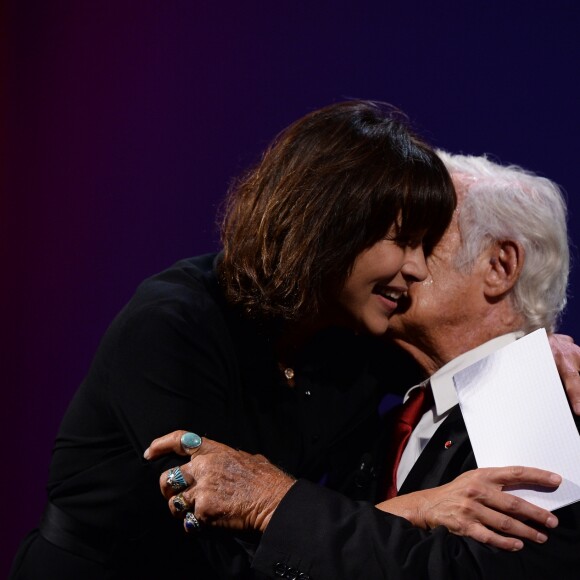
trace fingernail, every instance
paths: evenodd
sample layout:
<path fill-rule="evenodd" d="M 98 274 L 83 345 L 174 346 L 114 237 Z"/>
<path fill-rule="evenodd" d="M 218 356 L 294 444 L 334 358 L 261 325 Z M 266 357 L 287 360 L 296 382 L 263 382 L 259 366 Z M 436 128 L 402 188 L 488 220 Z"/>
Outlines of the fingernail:
<path fill-rule="evenodd" d="M 148 460 L 150 456 L 150 448 L 147 448 L 144 453 L 143 455 L 144 459 Z"/>
<path fill-rule="evenodd" d="M 512 550 L 513 551 L 518 551 L 522 549 L 524 545 L 522 541 L 518 540 L 517 539 L 514 543 Z"/>
<path fill-rule="evenodd" d="M 548 517 L 546 521 L 546 527 L 551 528 L 555 528 L 558 524 L 558 519 L 554 516 L 552 515 Z"/>
<path fill-rule="evenodd" d="M 561 483 L 562 479 L 560 475 L 554 473 L 550 475 L 550 480 L 552 483 L 559 484 Z"/>
<path fill-rule="evenodd" d="M 536 537 L 536 542 L 540 543 L 544 543 L 547 541 L 548 537 L 548 536 L 542 533 L 538 533 Z"/>

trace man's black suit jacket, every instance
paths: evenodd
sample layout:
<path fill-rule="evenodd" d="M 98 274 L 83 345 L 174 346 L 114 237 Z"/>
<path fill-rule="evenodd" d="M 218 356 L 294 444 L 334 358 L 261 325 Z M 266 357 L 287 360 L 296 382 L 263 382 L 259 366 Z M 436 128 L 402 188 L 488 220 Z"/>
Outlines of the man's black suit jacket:
<path fill-rule="evenodd" d="M 547 532 L 549 540 L 541 545 L 529 542 L 519 552 L 506 552 L 451 533 L 442 527 L 427 531 L 414 527 L 407 520 L 379 511 L 369 502 L 348 500 L 345 496 L 300 479 L 288 493 L 276 511 L 258 547 L 253 566 L 263 577 L 323 580 L 356 579 L 429 579 L 445 580 L 478 578 L 495 580 L 576 579 L 580 577 L 580 502 L 555 510 L 560 526 Z M 431 439 L 406 479 L 399 493 L 403 494 L 444 484 L 466 471 L 477 467 L 460 409 L 456 406 Z M 579 418 L 575 416 L 576 424 L 580 426 Z"/>

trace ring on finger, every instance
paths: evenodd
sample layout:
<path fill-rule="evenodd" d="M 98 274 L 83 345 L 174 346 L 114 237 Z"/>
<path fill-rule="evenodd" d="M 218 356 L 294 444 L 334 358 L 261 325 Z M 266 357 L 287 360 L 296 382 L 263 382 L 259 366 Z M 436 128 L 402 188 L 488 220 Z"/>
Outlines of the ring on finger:
<path fill-rule="evenodd" d="M 188 532 L 193 530 L 198 531 L 201 529 L 201 524 L 192 512 L 187 512 L 185 516 L 184 523 L 185 531 Z"/>
<path fill-rule="evenodd" d="M 176 467 L 169 470 L 167 477 L 167 484 L 171 486 L 174 490 L 179 491 L 188 487 L 188 485 L 184 478 L 182 473 L 180 467 Z"/>
<path fill-rule="evenodd" d="M 181 512 L 187 510 L 190 506 L 188 502 L 184 499 L 183 493 L 179 493 L 179 494 L 175 496 L 172 500 L 174 507 L 176 511 Z"/>
<path fill-rule="evenodd" d="M 186 451 L 197 448 L 201 445 L 202 441 L 201 437 L 195 433 L 191 432 L 185 432 L 181 437 L 181 442 L 182 448 Z"/>

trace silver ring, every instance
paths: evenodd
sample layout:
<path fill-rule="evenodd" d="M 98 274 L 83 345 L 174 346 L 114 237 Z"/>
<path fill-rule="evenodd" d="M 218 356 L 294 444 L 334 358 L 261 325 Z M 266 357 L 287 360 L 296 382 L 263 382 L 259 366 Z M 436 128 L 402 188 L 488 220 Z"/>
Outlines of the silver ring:
<path fill-rule="evenodd" d="M 177 468 L 170 469 L 167 476 L 167 484 L 171 486 L 174 490 L 179 491 L 188 487 L 188 485 L 184 478 L 182 473 L 180 467 L 175 467 Z"/>
<path fill-rule="evenodd" d="M 198 531 L 202 528 L 200 523 L 192 512 L 188 512 L 185 514 L 184 525 L 186 532 L 192 531 L 193 530 Z"/>
<path fill-rule="evenodd" d="M 184 450 L 186 451 L 197 448 L 201 445 L 202 441 L 200 436 L 192 432 L 185 432 L 181 437 L 181 444 Z"/>

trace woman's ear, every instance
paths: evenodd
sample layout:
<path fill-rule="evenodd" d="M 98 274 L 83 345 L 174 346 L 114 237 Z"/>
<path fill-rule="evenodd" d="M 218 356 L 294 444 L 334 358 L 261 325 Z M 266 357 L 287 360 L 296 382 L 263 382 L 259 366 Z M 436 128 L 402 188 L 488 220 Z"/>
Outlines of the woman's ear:
<path fill-rule="evenodd" d="M 490 247 L 488 253 L 488 260 L 485 278 L 485 292 L 488 297 L 497 297 L 502 295 L 511 290 L 519 278 L 524 261 L 525 256 L 524 248 L 519 242 L 512 240 L 503 240 L 497 242 Z"/>

